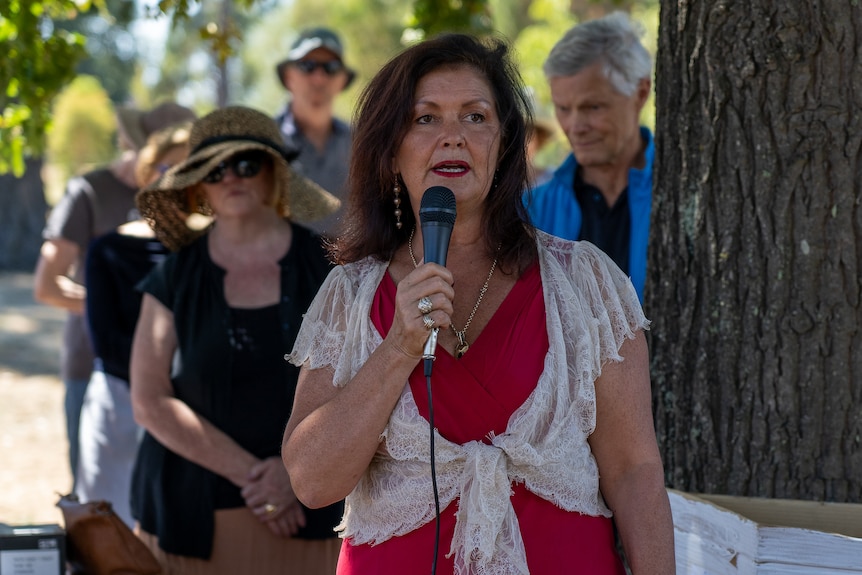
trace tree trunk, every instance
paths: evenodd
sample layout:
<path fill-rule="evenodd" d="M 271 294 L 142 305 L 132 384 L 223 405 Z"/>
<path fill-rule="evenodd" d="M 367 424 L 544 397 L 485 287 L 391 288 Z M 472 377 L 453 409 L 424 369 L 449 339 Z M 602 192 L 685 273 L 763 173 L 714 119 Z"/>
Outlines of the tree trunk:
<path fill-rule="evenodd" d="M 26 171 L 20 179 L 10 174 L 0 175 L 0 270 L 9 271 L 32 271 L 36 263 L 42 241 L 41 234 L 45 224 L 48 207 L 45 199 L 41 171 L 43 163 L 41 159 L 27 159 L 26 164 Z"/>
<path fill-rule="evenodd" d="M 862 192 L 862 58 L 862 12 L 846 0 L 662 0 L 657 69 L 657 158 L 646 310 L 653 321 L 651 336 L 656 424 L 670 486 L 695 492 L 862 503 Z"/>

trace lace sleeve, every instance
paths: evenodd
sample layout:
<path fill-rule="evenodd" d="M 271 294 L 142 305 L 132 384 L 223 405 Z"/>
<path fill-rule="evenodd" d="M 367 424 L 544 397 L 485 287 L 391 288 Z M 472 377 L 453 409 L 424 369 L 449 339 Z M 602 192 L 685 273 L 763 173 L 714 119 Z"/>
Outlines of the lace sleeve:
<path fill-rule="evenodd" d="M 375 289 L 386 267 L 385 263 L 366 261 L 334 268 L 327 277 L 306 313 L 292 351 L 286 359 L 295 365 L 315 369 L 329 367 L 334 368 L 334 385 L 343 386 L 366 360 L 382 339 L 370 321 L 369 312 Z"/>
<path fill-rule="evenodd" d="M 547 261 L 551 269 L 546 278 L 550 292 L 556 294 L 564 333 L 571 333 L 569 323 L 585 321 L 593 343 L 592 361 L 594 373 L 607 360 L 618 361 L 622 359 L 618 352 L 625 339 L 633 338 L 637 330 L 649 329 L 649 322 L 644 315 L 635 289 L 630 279 L 606 254 L 589 242 L 570 242 L 541 233 L 540 240 L 547 250 Z"/>
<path fill-rule="evenodd" d="M 346 309 L 353 298 L 355 290 L 343 267 L 339 266 L 333 269 L 329 274 L 303 317 L 303 321 L 292 351 L 286 359 L 297 366 L 304 365 L 312 369 L 336 365 L 345 340 L 347 314 Z"/>
<path fill-rule="evenodd" d="M 618 352 L 625 339 L 632 339 L 638 330 L 645 330 L 649 328 L 649 321 L 645 316 L 635 289 L 629 277 L 603 252 L 592 244 L 587 242 L 579 242 L 573 255 L 577 272 L 574 276 L 575 282 L 580 285 L 599 327 L 601 347 L 601 360 L 603 364 L 605 360 L 619 361 L 623 359 Z"/>

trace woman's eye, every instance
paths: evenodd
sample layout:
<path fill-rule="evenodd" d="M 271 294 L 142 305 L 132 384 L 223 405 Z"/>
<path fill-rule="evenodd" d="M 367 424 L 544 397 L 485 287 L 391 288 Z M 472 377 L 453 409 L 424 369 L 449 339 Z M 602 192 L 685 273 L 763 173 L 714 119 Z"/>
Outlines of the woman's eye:
<path fill-rule="evenodd" d="M 485 120 L 485 116 L 483 114 L 479 113 L 472 113 L 468 115 L 468 119 L 472 122 L 479 123 L 483 122 Z"/>
<path fill-rule="evenodd" d="M 420 116 L 416 119 L 416 123 L 421 124 L 427 124 L 431 122 L 432 120 L 432 116 L 427 114 L 425 115 Z"/>

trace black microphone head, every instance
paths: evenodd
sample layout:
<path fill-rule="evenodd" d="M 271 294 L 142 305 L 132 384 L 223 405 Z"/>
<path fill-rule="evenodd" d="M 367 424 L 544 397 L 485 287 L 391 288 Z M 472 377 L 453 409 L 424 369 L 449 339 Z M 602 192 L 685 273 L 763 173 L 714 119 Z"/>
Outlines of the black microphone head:
<path fill-rule="evenodd" d="M 445 225 L 453 226 L 456 218 L 456 204 L 454 193 L 448 188 L 441 186 L 434 186 L 427 189 L 424 193 L 421 200 L 419 212 L 420 223 L 425 223 L 436 222 Z"/>

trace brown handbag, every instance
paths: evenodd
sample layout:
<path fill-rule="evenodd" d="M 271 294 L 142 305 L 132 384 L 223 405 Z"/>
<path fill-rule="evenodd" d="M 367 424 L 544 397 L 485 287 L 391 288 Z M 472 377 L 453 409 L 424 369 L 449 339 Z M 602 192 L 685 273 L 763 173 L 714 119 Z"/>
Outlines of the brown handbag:
<path fill-rule="evenodd" d="M 90 575 L 158 575 L 162 573 L 161 566 L 148 548 L 116 514 L 108 501 L 80 502 L 74 494 L 62 496 L 57 504 L 63 514 L 65 523 L 67 559 L 75 573 Z"/>

